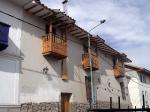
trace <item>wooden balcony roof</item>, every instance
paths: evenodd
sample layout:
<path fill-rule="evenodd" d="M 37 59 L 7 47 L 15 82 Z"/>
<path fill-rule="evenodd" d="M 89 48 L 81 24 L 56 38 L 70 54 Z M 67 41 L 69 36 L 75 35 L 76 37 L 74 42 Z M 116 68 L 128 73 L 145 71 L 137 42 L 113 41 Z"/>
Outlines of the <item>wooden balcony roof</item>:
<path fill-rule="evenodd" d="M 24 8 L 24 10 L 32 14 L 33 15 L 38 16 L 38 17 L 47 21 L 48 21 L 52 18 L 53 18 L 52 23 L 55 25 L 60 27 L 61 28 L 66 27 L 70 30 L 67 30 L 75 37 L 83 40 L 87 40 L 88 33 L 91 39 L 91 43 L 92 45 L 96 45 L 100 50 L 114 56 L 121 57 L 124 62 L 131 62 L 131 60 L 127 58 L 128 57 L 124 54 L 120 53 L 116 50 L 112 48 L 104 42 L 106 41 L 102 39 L 102 38 L 98 36 L 94 36 L 91 34 L 90 34 L 85 30 L 80 27 L 76 24 L 75 25 L 75 20 L 67 15 L 63 12 L 62 12 L 58 9 L 51 9 L 46 6 L 47 5 L 42 4 L 40 0 L 35 0 L 35 3 L 32 3 L 32 1 L 25 3 L 26 0 L 22 0 L 22 2 L 19 2 L 19 0 L 10 0 L 13 1 L 18 2 L 19 4 L 24 3 L 24 5 L 22 4 L 22 5 Z"/>

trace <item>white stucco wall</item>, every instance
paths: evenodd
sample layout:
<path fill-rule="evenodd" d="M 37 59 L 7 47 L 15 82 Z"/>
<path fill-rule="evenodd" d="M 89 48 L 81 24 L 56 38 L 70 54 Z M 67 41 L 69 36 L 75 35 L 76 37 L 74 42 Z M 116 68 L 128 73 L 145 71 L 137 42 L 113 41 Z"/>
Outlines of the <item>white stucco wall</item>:
<path fill-rule="evenodd" d="M 113 70 L 113 63 L 112 59 L 110 55 L 104 55 L 104 53 L 100 52 L 100 60 L 99 58 L 100 62 L 100 67 L 99 67 L 100 69 L 94 73 L 95 79 L 95 87 L 97 88 L 96 91 L 98 101 L 103 101 L 108 102 L 110 101 L 110 97 L 112 97 L 112 101 L 117 103 L 118 102 L 118 98 L 120 95 L 121 103 L 128 104 L 130 104 L 130 99 L 128 95 L 128 91 L 129 90 L 125 89 L 126 93 L 126 100 L 123 100 L 122 98 L 122 94 L 120 84 L 120 82 L 124 82 L 124 84 L 127 85 L 126 79 L 125 77 L 120 79 L 119 78 L 115 78 Z M 127 86 L 125 86 L 126 89 Z M 110 87 L 109 85 L 110 82 Z"/>
<path fill-rule="evenodd" d="M 14 18 L 0 12 L 0 21 L 9 25 L 10 25 L 9 34 L 9 47 L 5 50 L 0 52 L 0 91 L 1 89 L 0 96 L 0 105 L 18 104 L 18 99 L 19 93 L 18 95 L 19 71 L 19 63 L 21 59 L 20 42 L 21 32 L 22 22 L 21 22 Z M 1 0 L 0 3 L 0 10 L 4 12 L 15 16 L 19 18 L 23 17 L 22 16 L 22 11 L 19 7 L 7 0 Z"/>
<path fill-rule="evenodd" d="M 23 23 L 18 20 L 8 16 L 0 13 L 0 21 L 5 23 L 11 25 L 9 35 L 9 47 L 4 51 L 0 53 L 0 86 L 1 90 L 0 95 L 0 104 L 18 104 L 28 102 L 56 102 L 60 101 L 61 92 L 66 93 L 72 93 L 70 102 L 79 102 L 83 103 L 87 102 L 86 99 L 86 94 L 84 78 L 86 73 L 82 68 L 81 62 L 82 58 L 82 54 L 84 53 L 83 48 L 81 41 L 76 38 L 74 38 L 68 33 L 68 67 L 69 81 L 63 81 L 60 76 L 61 72 L 61 67 L 60 69 L 61 62 L 52 58 L 45 58 L 42 54 L 42 43 L 41 36 L 45 35 L 45 31 L 35 27 L 26 23 Z M 119 81 L 114 77 L 112 69 L 113 69 L 112 59 L 108 56 L 103 55 L 105 54 L 100 53 L 100 69 L 93 73 L 95 80 L 95 87 L 98 87 L 97 92 L 97 99 L 100 101 L 109 101 L 109 97 L 113 97 L 113 101 L 116 102 L 118 101 L 118 96 L 122 96 Z M 24 11 L 22 15 L 22 9 L 17 6 L 9 1 L 1 0 L 0 3 L 0 10 L 4 11 L 17 17 L 22 18 L 27 21 L 31 23 L 44 29 L 45 25 L 44 21 L 30 15 L 25 12 Z M 49 67 L 49 71 L 47 75 L 44 75 L 42 71 L 45 66 Z M 110 82 L 112 86 L 108 87 L 108 82 Z M 98 82 L 98 78 L 100 79 L 100 83 Z M 123 102 L 128 102 L 128 99 L 125 101 Z M 22 56 L 23 60 L 20 60 Z"/>
<path fill-rule="evenodd" d="M 144 96 L 146 91 L 147 93 L 147 95 L 145 97 L 145 101 L 147 101 L 149 106 L 150 106 L 150 86 L 149 84 L 145 84 L 140 81 L 139 74 L 137 73 L 138 72 L 130 69 L 126 69 L 126 74 L 129 78 L 130 77 L 128 86 L 129 90 L 129 94 L 131 99 L 132 105 L 133 107 L 137 106 L 135 107 L 141 108 L 143 105 L 142 95 L 142 91 L 144 91 Z M 145 105 L 147 105 L 146 103 Z"/>
<path fill-rule="evenodd" d="M 45 58 L 42 54 L 42 36 L 45 35 L 45 31 L 30 25 L 23 23 L 22 27 L 23 31 L 22 30 L 21 47 L 21 52 L 22 50 L 24 56 L 24 60 L 22 63 L 22 73 L 20 76 L 20 103 L 29 102 L 58 102 L 61 100 L 60 97 L 61 93 L 72 93 L 71 100 L 69 101 L 74 102 L 78 102 L 87 103 L 86 99 L 85 80 L 85 75 L 90 74 L 82 69 L 81 61 L 82 59 L 82 54 L 84 53 L 83 48 L 83 44 L 80 39 L 79 41 L 78 39 L 73 37 L 69 34 L 68 35 L 68 56 L 67 60 L 68 68 L 69 80 L 67 81 L 63 81 L 60 76 L 61 72 L 61 61 L 57 60 L 53 58 Z M 97 99 L 100 101 L 109 101 L 109 97 L 113 97 L 113 102 L 117 102 L 118 100 L 118 96 L 122 97 L 121 89 L 120 87 L 119 80 L 114 77 L 113 70 L 113 65 L 112 60 L 110 56 L 106 56 L 102 53 L 100 53 L 100 66 L 98 71 L 94 72 L 93 73 L 93 74 L 95 78 L 95 87 L 97 86 L 98 87 L 97 94 Z M 26 21 L 30 22 L 35 25 L 39 26 L 44 29 L 45 25 L 44 21 L 43 21 L 24 12 L 23 17 Z M 47 76 L 42 73 L 43 68 L 45 67 L 47 66 L 49 70 Z M 126 96 L 127 100 L 123 101 L 122 99 L 120 100 L 124 103 L 129 103 L 129 96 Z M 98 77 L 101 81 L 101 84 L 97 83 L 97 82 Z M 108 87 L 108 80 L 111 84 L 111 87 Z"/>
<path fill-rule="evenodd" d="M 45 58 L 42 54 L 42 36 L 45 35 L 45 31 L 42 30 L 30 25 L 23 23 L 22 27 L 23 31 L 22 32 L 21 45 L 21 49 L 23 53 L 24 57 L 24 61 L 22 63 L 22 73 L 20 76 L 20 103 L 29 102 L 59 102 L 60 98 L 61 92 L 66 93 L 72 93 L 72 95 L 70 101 L 73 102 L 86 102 L 85 90 L 84 77 L 82 70 L 78 69 L 81 67 L 81 60 L 83 51 L 82 46 L 79 41 L 78 42 L 75 38 L 73 41 L 68 40 L 68 67 L 69 81 L 63 81 L 60 76 L 61 72 L 61 61 L 53 58 Z M 39 26 L 44 29 L 45 25 L 43 21 L 24 12 L 23 18 L 27 21 L 38 26 Z M 48 75 L 44 75 L 42 71 L 44 67 L 48 66 L 49 70 Z M 72 42 L 77 41 L 77 43 Z"/>

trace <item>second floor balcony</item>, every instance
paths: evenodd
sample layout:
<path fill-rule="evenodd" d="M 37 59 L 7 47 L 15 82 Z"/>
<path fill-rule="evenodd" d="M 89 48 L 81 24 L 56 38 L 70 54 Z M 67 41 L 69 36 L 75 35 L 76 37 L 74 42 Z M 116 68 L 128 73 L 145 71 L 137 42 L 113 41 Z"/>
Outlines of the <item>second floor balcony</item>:
<path fill-rule="evenodd" d="M 52 33 L 47 34 L 49 35 L 43 36 L 43 50 L 42 54 L 45 56 L 51 56 L 57 59 L 62 59 L 67 57 L 67 41 L 62 37 L 54 34 Z"/>
<path fill-rule="evenodd" d="M 90 64 L 89 55 L 90 54 L 86 53 L 82 55 L 82 65 L 84 70 L 90 70 Z M 92 69 L 94 71 L 99 69 L 99 59 L 97 55 L 92 53 L 91 55 Z"/>
<path fill-rule="evenodd" d="M 113 69 L 114 73 L 114 76 L 117 78 L 123 77 L 124 74 L 123 69 L 123 68 L 119 66 L 115 66 Z"/>

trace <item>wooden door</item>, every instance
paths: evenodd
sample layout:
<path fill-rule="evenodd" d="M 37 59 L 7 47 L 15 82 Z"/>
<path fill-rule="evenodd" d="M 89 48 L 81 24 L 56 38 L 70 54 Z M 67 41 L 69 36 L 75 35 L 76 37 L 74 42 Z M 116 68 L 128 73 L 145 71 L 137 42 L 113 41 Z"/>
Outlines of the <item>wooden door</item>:
<path fill-rule="evenodd" d="M 86 90 L 87 100 L 90 101 L 91 97 L 91 84 L 90 80 L 86 75 L 85 80 Z"/>
<path fill-rule="evenodd" d="M 60 112 L 69 112 L 70 108 L 70 103 L 69 102 L 71 94 L 69 93 L 62 93 L 61 96 L 61 109 L 62 111 Z"/>

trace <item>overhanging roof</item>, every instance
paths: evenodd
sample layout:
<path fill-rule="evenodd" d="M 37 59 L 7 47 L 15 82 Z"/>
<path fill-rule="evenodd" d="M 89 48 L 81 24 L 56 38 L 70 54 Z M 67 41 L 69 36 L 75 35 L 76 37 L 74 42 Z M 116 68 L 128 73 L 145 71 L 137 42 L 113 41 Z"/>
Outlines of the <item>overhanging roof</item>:
<path fill-rule="evenodd" d="M 59 26 L 60 28 L 67 27 L 69 32 L 75 37 L 81 39 L 87 40 L 88 39 L 87 36 L 89 34 L 91 42 L 91 44 L 95 46 L 100 49 L 100 50 L 110 54 L 111 55 L 119 57 L 121 57 L 124 62 L 131 62 L 131 60 L 129 60 L 125 54 L 120 53 L 116 50 L 111 47 L 105 43 L 105 40 L 98 36 L 93 36 L 83 29 L 77 25 L 75 24 L 75 20 L 67 15 L 63 12 L 62 12 L 58 9 L 51 9 L 46 6 L 47 5 L 42 4 L 40 0 L 35 0 L 32 2 L 33 0 L 10 0 L 12 1 L 19 5 L 23 7 L 25 11 L 29 12 L 31 14 L 47 21 L 48 21 L 52 18 L 53 19 L 52 21 L 55 26 Z"/>
<path fill-rule="evenodd" d="M 125 68 L 127 68 L 140 72 L 145 73 L 150 75 L 150 70 L 148 70 L 144 68 L 133 65 L 125 64 Z"/>

